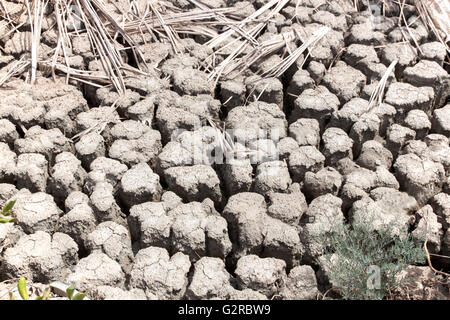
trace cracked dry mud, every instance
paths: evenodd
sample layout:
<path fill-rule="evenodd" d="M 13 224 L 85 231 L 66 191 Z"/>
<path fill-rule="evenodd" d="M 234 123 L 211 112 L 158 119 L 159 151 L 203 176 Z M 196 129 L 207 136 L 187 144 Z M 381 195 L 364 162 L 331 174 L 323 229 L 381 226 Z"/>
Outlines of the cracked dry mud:
<path fill-rule="evenodd" d="M 375 230 L 385 225 L 409 229 L 414 238 L 428 237 L 430 253 L 450 255 L 450 83 L 445 47 L 417 20 L 411 27 L 419 42 L 421 53 L 413 45 L 398 44 L 401 33 L 395 13 L 389 13 L 372 29 L 368 12 L 355 12 L 350 0 L 304 0 L 300 5 L 290 0 L 259 37 L 266 40 L 278 33 L 296 30 L 307 36 L 326 24 L 331 30 L 312 50 L 302 69 L 303 56 L 281 76 L 254 83 L 255 74 L 281 59 L 281 50 L 233 79 L 222 79 L 215 86 L 200 65 L 212 51 L 199 39 L 183 38 L 184 52 L 177 55 L 168 43 L 146 43 L 141 49 L 146 60 L 156 66 L 150 76 L 127 80 L 127 91 L 121 98 L 111 87 L 97 89 L 57 76 L 55 81 L 40 75 L 35 86 L 13 76 L 0 91 L 0 206 L 15 199 L 14 215 L 18 222 L 0 224 L 0 281 L 11 280 L 23 276 L 36 285 L 56 280 L 75 284 L 95 299 L 317 299 L 329 289 L 326 268 L 318 262 L 325 249 L 314 237 L 351 221 L 369 218 Z M 415 276 L 418 287 L 426 286 L 428 295 L 412 287 L 413 298 L 449 298 L 449 286 L 436 285 L 427 266 L 409 266 L 406 272 Z M 0 41 L 0 75 L 27 50 L 23 31 Z M 237 149 L 250 150 L 227 162 L 217 152 L 222 149 L 216 131 L 207 118 L 235 131 Z M 399 61 L 387 82 L 384 103 L 368 114 L 367 109 L 371 92 L 394 59 Z M 84 69 L 97 68 L 86 38 L 79 38 L 69 56 Z M 267 1 L 205 0 L 214 8 L 238 6 L 249 15 Z M 0 283 L 0 300 L 9 286 Z M 43 50 L 51 44 L 50 38 L 43 36 Z M 171 0 L 173 5 L 183 7 L 183 1 Z M 417 13 L 410 11 L 407 16 L 412 21 Z"/>

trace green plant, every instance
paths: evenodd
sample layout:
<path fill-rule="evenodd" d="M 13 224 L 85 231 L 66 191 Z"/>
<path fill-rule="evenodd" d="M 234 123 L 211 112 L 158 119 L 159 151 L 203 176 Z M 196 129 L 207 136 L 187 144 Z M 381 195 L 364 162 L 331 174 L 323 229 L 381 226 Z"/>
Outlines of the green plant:
<path fill-rule="evenodd" d="M 70 300 L 82 300 L 86 297 L 86 293 L 80 292 L 76 292 L 74 284 L 73 284 L 66 289 L 66 295 L 69 301 Z M 23 277 L 21 277 L 18 282 L 17 287 L 19 294 L 23 301 L 24 300 L 29 300 L 29 297 L 26 283 L 26 279 Z M 38 296 L 35 300 L 48 300 L 50 295 L 51 288 L 47 287 L 43 292 L 42 295 Z M 10 300 L 14 300 L 14 297 L 11 291 L 9 294 Z"/>
<path fill-rule="evenodd" d="M 414 242 L 407 232 L 396 235 L 391 227 L 386 226 L 376 231 L 366 222 L 361 222 L 351 226 L 345 225 L 338 230 L 328 235 L 324 242 L 329 244 L 325 255 L 317 261 L 326 267 L 324 268 L 334 290 L 340 293 L 343 299 L 358 300 L 377 300 L 390 297 L 394 289 L 401 285 L 398 275 L 408 265 L 425 262 L 425 253 L 422 247 Z"/>
<path fill-rule="evenodd" d="M 0 214 L 0 223 L 6 223 L 11 222 L 17 218 L 11 217 L 12 211 L 12 209 L 15 203 L 15 201 L 10 201 L 1 209 Z"/>
<path fill-rule="evenodd" d="M 23 301 L 24 300 L 29 300 L 29 297 L 26 283 L 26 279 L 23 277 L 21 277 L 18 282 L 17 287 L 19 294 Z M 44 290 L 44 291 L 41 296 L 39 296 L 34 300 L 48 300 L 50 293 L 50 287 L 49 287 Z M 10 300 L 14 300 L 14 296 L 10 291 L 9 296 L 10 296 Z"/>
<path fill-rule="evenodd" d="M 18 290 L 20 295 L 23 300 L 28 300 L 29 298 L 26 285 L 26 279 L 23 277 L 21 277 L 18 282 L 18 286 L 17 284 Z"/>
<path fill-rule="evenodd" d="M 82 300 L 85 298 L 86 294 L 86 293 L 81 292 L 77 292 L 74 296 L 75 291 L 75 287 L 73 283 L 72 285 L 67 288 L 66 291 L 67 298 L 70 300 Z"/>

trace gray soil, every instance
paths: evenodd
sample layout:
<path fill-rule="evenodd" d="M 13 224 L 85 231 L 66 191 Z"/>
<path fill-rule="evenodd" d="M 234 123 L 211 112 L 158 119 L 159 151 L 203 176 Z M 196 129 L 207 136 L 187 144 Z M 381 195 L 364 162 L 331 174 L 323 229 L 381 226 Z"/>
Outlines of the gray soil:
<path fill-rule="evenodd" d="M 57 76 L 55 81 L 40 74 L 35 85 L 28 84 L 21 78 L 11 78 L 0 90 L 0 206 L 15 199 L 13 214 L 18 221 L 0 225 L 0 281 L 0 299 L 4 299 L 8 282 L 22 276 L 37 285 L 58 281 L 77 284 L 77 289 L 88 292 L 90 299 L 319 299 L 330 287 L 325 268 L 319 261 L 325 247 L 316 241 L 317 235 L 358 219 L 370 219 L 374 229 L 387 225 L 408 230 L 416 240 L 427 236 L 430 253 L 450 256 L 450 80 L 445 48 L 418 19 L 413 25 L 422 53 L 412 45 L 398 44 L 401 33 L 395 9 L 372 29 L 368 11 L 355 12 L 351 0 L 306 0 L 299 5 L 291 0 L 259 37 L 264 38 L 299 28 L 308 35 L 326 24 L 331 32 L 319 42 L 300 70 L 296 63 L 280 77 L 254 81 L 260 72 L 282 58 L 281 51 L 236 77 L 219 81 L 216 88 L 201 64 L 212 51 L 199 39 L 183 38 L 184 52 L 176 55 L 168 43 L 143 44 L 144 57 L 156 67 L 148 76 L 127 80 L 127 93 L 121 97 L 110 87 L 96 88 Z M 236 147 L 252 151 L 230 161 L 217 161 L 218 134 L 208 118 L 238 133 Z M 0 75 L 27 50 L 19 36 L 22 32 L 0 40 Z M 368 113 L 370 94 L 393 60 L 399 61 L 386 86 L 384 103 Z M 79 39 L 70 54 L 73 61 L 88 70 L 96 67 L 87 39 Z M 260 8 L 266 1 L 205 0 L 212 7 L 243 6 L 248 14 Z M 425 266 L 410 266 L 408 271 L 425 285 L 432 275 Z M 433 260 L 437 267 L 450 271 L 450 260 Z M 51 46 L 51 35 L 45 35 L 42 46 Z M 417 13 L 411 10 L 407 17 L 413 21 Z M 183 7 L 185 1 L 172 1 L 174 5 Z M 433 288 L 431 298 L 440 297 Z M 424 298 L 417 289 L 414 297 Z M 277 136 L 264 134 L 271 129 Z"/>

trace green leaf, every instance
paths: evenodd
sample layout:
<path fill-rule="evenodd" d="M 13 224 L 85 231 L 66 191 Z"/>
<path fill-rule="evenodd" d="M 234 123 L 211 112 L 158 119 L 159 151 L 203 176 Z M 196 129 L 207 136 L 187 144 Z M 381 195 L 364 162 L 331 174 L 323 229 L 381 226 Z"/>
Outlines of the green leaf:
<path fill-rule="evenodd" d="M 16 201 L 9 201 L 2 209 L 2 214 L 6 215 L 10 215 L 13 207 L 14 206 Z"/>
<path fill-rule="evenodd" d="M 75 284 L 71 284 L 66 290 L 67 298 L 70 300 L 72 300 L 75 289 Z"/>
<path fill-rule="evenodd" d="M 7 223 L 11 222 L 17 218 L 11 217 L 4 217 L 0 216 L 0 223 Z"/>
<path fill-rule="evenodd" d="M 19 281 L 17 286 L 18 288 L 19 293 L 23 300 L 28 300 L 29 298 L 27 291 L 26 284 L 26 279 L 23 277 L 21 277 Z"/>
<path fill-rule="evenodd" d="M 85 298 L 86 294 L 87 293 L 79 292 L 73 297 L 72 301 L 73 300 L 83 300 Z"/>
<path fill-rule="evenodd" d="M 44 291 L 42 295 L 36 298 L 36 300 L 48 300 L 50 293 L 51 288 L 49 287 L 47 287 Z"/>

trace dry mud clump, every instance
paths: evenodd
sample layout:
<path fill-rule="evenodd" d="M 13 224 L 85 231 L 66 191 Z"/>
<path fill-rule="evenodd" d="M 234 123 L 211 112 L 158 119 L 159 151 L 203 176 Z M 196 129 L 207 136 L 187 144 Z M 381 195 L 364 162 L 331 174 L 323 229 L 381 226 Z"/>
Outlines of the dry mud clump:
<path fill-rule="evenodd" d="M 135 39 L 151 69 L 147 74 L 125 78 L 126 90 L 120 96 L 112 86 L 97 87 L 70 79 L 57 71 L 54 81 L 41 69 L 33 86 L 20 77 L 10 77 L 0 89 L 0 206 L 15 199 L 13 214 L 18 220 L 0 225 L 0 281 L 26 276 L 30 282 L 47 284 L 52 281 L 72 282 L 94 299 L 318 299 L 330 286 L 318 261 L 325 248 L 315 237 L 360 219 L 369 219 L 374 231 L 388 224 L 396 230 L 408 229 L 416 240 L 427 238 L 430 253 L 450 256 L 450 81 L 446 48 L 418 17 L 410 0 L 403 11 L 411 27 L 398 26 L 398 10 L 391 8 L 375 20 L 362 4 L 356 12 L 353 0 L 309 1 L 278 1 L 284 5 L 266 24 L 256 39 L 261 43 L 293 30 L 306 39 L 325 26 L 330 31 L 279 75 L 270 70 L 303 44 L 299 40 L 288 42 L 239 72 L 235 70 L 215 81 L 205 64 L 214 52 L 204 36 L 181 36 L 182 49 L 175 51 L 171 42 Z M 449 287 L 438 283 L 427 266 L 409 266 L 401 276 L 412 274 L 416 282 L 398 292 L 401 298 L 449 299 Z M 29 49 L 25 29 L 0 38 L 0 80 Z M 68 54 L 74 68 L 104 72 L 86 37 L 78 36 Z M 249 16 L 269 1 L 214 1 L 203 1 L 211 8 L 234 7 Z M 40 52 L 46 56 L 57 39 L 45 23 Z M 370 94 L 380 81 L 386 81 L 382 103 L 369 107 Z M 216 52 L 217 65 L 243 42 L 242 38 Z M 169 1 L 175 6 L 187 11 L 193 7 L 190 1 Z M 135 67 L 134 55 L 124 49 L 124 62 Z M 449 260 L 435 260 L 439 267 L 449 270 Z M 383 79 L 390 64 L 396 61 L 395 69 Z M 6 5 L 12 8 L 18 3 L 7 0 Z M 104 2 L 114 11 L 113 0 Z M 239 57 L 251 53 L 250 46 Z"/>

